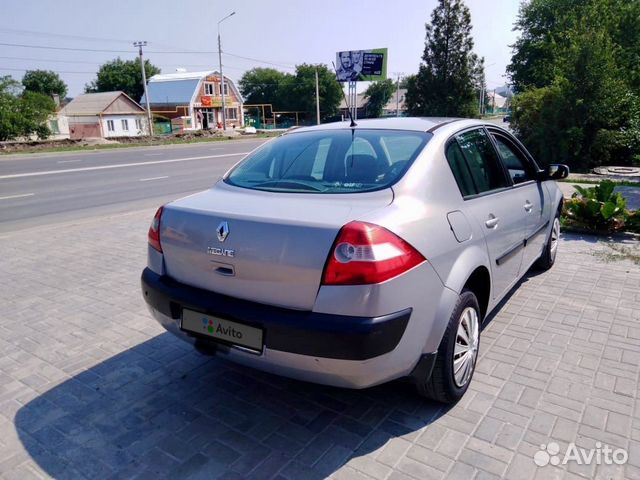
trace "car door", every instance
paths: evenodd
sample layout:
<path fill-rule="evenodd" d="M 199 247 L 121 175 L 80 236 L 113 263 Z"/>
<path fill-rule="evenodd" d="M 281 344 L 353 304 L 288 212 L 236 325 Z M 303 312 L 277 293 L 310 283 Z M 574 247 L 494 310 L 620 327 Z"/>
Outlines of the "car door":
<path fill-rule="evenodd" d="M 508 173 L 513 185 L 513 198 L 521 207 L 526 219 L 526 229 L 524 237 L 524 247 L 522 263 L 520 274 L 524 274 L 529 267 L 540 255 L 545 244 L 547 228 L 549 224 L 550 208 L 547 190 L 542 182 L 537 181 L 537 172 L 538 168 L 534 161 L 528 156 L 518 142 L 505 132 L 489 129 L 501 159 Z"/>
<path fill-rule="evenodd" d="M 500 161 L 487 131 L 480 127 L 457 134 L 447 145 L 446 156 L 465 201 L 464 207 L 467 214 L 478 222 L 483 232 L 490 261 L 492 281 L 492 295 L 494 299 L 503 295 L 517 279 L 522 258 L 526 221 L 522 208 L 514 199 L 512 185 Z"/>

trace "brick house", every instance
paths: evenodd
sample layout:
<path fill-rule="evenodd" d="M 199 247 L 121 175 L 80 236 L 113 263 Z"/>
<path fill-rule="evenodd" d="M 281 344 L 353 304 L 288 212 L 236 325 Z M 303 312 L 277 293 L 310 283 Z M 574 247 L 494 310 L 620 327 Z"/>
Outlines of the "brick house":
<path fill-rule="evenodd" d="M 222 103 L 220 74 L 214 71 L 209 72 L 181 72 L 155 75 L 149 79 L 147 88 L 150 101 L 150 108 L 153 114 L 170 119 L 174 131 L 188 131 L 219 128 L 222 124 Z M 240 127 L 244 125 L 242 97 L 234 84 L 225 75 L 225 102 L 227 127 Z M 140 104 L 146 104 L 144 95 Z"/>

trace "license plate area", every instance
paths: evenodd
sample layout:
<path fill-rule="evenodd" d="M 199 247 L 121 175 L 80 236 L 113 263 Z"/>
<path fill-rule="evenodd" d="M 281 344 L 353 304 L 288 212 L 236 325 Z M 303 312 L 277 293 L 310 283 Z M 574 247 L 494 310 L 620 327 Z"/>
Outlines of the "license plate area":
<path fill-rule="evenodd" d="M 181 327 L 185 331 L 203 336 L 229 344 L 239 346 L 261 353 L 263 349 L 263 333 L 262 329 L 199 312 L 183 309 Z"/>

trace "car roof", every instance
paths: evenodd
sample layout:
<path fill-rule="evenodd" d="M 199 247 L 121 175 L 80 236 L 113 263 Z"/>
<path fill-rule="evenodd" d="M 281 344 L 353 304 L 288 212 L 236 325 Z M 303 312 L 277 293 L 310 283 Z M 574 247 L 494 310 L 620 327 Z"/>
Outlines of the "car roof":
<path fill-rule="evenodd" d="M 388 117 L 390 118 L 367 119 L 361 119 L 355 120 L 358 128 L 415 131 L 433 131 L 441 126 L 456 123 L 474 125 L 483 123 L 477 120 L 459 118 L 437 117 Z M 310 131 L 340 129 L 346 129 L 350 128 L 350 121 L 344 121 L 324 124 L 310 127 L 305 127 L 295 128 L 293 131 L 297 132 Z"/>

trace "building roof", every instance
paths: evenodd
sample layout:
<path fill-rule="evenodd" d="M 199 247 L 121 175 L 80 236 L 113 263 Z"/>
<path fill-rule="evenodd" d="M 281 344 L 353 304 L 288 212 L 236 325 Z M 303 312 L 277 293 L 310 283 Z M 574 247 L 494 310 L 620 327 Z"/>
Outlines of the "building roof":
<path fill-rule="evenodd" d="M 190 103 L 195 91 L 198 87 L 200 81 L 200 77 L 196 79 L 177 79 L 157 80 L 155 75 L 148 83 L 147 88 L 150 104 L 188 105 Z M 146 103 L 145 96 L 142 96 L 141 103 Z"/>
<path fill-rule="evenodd" d="M 199 85 L 207 76 L 219 76 L 218 71 L 202 71 L 200 72 L 179 72 L 167 74 L 161 74 L 155 75 L 149 79 L 147 88 L 150 104 L 156 105 L 160 104 L 173 105 L 189 105 L 199 87 Z M 226 75 L 225 82 L 240 100 L 241 96 L 234 84 Z M 146 102 L 144 94 L 140 102 L 143 105 Z"/>
<path fill-rule="evenodd" d="M 117 112 L 111 113 L 137 113 L 144 112 L 143 108 L 122 91 L 115 91 L 111 92 L 88 93 L 77 96 L 63 108 L 59 112 L 64 115 L 74 116 L 85 115 L 90 116 L 104 113 L 116 101 L 121 100 L 120 107 Z"/>
<path fill-rule="evenodd" d="M 157 74 L 151 77 L 148 83 L 159 82 L 173 81 L 190 80 L 199 80 L 207 76 L 212 75 L 216 75 L 219 73 L 216 71 L 202 71 L 200 72 L 179 72 L 167 74 Z"/>

